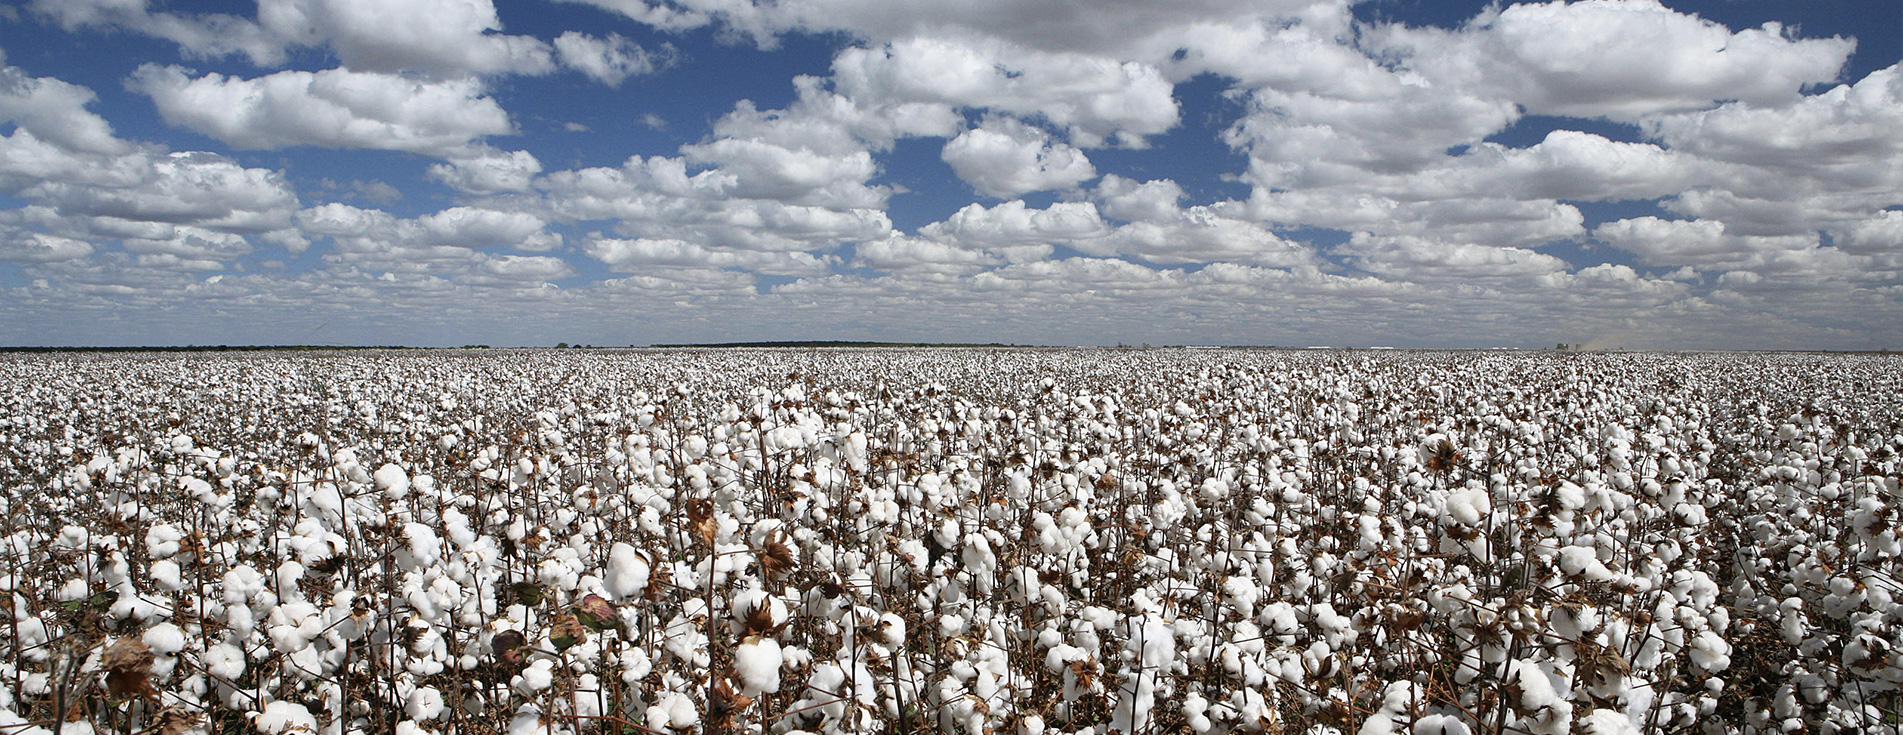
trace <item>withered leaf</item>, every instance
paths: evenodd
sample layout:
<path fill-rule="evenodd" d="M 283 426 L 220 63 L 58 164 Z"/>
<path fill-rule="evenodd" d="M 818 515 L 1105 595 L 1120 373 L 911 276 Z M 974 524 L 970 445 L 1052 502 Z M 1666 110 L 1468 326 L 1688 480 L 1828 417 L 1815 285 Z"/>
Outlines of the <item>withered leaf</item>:
<path fill-rule="evenodd" d="M 761 567 L 770 575 L 778 576 L 792 571 L 798 567 L 797 556 L 786 542 L 785 534 L 781 531 L 776 530 L 769 535 L 764 544 L 760 556 Z"/>
<path fill-rule="evenodd" d="M 158 693 L 150 682 L 151 667 L 155 658 L 148 646 L 139 637 L 127 636 L 117 640 L 102 653 L 100 666 L 107 671 L 106 682 L 109 695 L 117 697 L 130 696 L 152 699 L 158 698 Z"/>

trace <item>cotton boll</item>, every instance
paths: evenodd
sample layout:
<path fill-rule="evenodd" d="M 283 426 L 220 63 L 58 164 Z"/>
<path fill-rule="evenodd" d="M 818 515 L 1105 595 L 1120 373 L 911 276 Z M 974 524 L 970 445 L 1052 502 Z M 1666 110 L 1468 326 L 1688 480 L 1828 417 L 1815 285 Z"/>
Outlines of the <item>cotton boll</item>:
<path fill-rule="evenodd" d="M 383 492 L 385 496 L 393 500 L 403 497 L 410 490 L 412 483 L 406 472 L 400 467 L 394 464 L 386 463 L 372 475 L 373 482 L 376 489 Z"/>
<path fill-rule="evenodd" d="M 742 682 L 742 695 L 752 697 L 765 693 L 776 693 L 780 687 L 780 669 L 783 663 L 781 647 L 775 639 L 749 635 L 734 651 L 734 667 Z"/>
<path fill-rule="evenodd" d="M 1613 579 L 1614 574 L 1598 559 L 1594 548 L 1583 546 L 1570 546 L 1559 550 L 1559 564 L 1562 571 L 1570 577 L 1580 577 L 1594 581 L 1604 581 Z"/>
<path fill-rule="evenodd" d="M 616 542 L 611 546 L 608 563 L 603 580 L 604 585 L 609 594 L 619 600 L 639 596 L 647 587 L 650 574 L 650 566 L 646 559 L 632 546 L 624 542 Z"/>
<path fill-rule="evenodd" d="M 319 731 L 316 720 L 303 705 L 281 701 L 275 701 L 266 705 L 263 711 L 253 717 L 252 723 L 256 730 L 263 735 L 281 735 L 287 733 L 315 733 Z"/>
<path fill-rule="evenodd" d="M 1470 527 L 1477 526 L 1490 512 L 1490 498 L 1488 492 L 1482 489 L 1471 489 L 1451 493 L 1447 500 L 1447 518 L 1456 523 Z"/>
<path fill-rule="evenodd" d="M 1206 713 L 1209 708 L 1209 702 L 1199 693 L 1192 692 L 1185 697 L 1181 706 L 1186 725 L 1194 732 L 1201 733 L 1208 731 L 1214 726 Z"/>
<path fill-rule="evenodd" d="M 553 684 L 554 676 L 553 669 L 555 661 L 547 659 L 539 659 L 526 668 L 512 680 L 512 686 L 525 696 L 532 696 Z"/>
<path fill-rule="evenodd" d="M 1470 735 L 1471 731 L 1467 724 L 1454 716 L 1442 714 L 1426 714 L 1417 719 L 1412 729 L 1412 735 Z"/>
<path fill-rule="evenodd" d="M 184 633 L 174 624 L 168 622 L 153 626 L 144 632 L 140 639 L 156 654 L 168 656 L 177 654 L 185 648 L 187 640 Z"/>
<path fill-rule="evenodd" d="M 184 584 L 181 579 L 181 571 L 177 563 L 169 559 L 163 559 L 153 563 L 149 569 L 149 573 L 154 582 L 162 589 L 168 592 L 177 592 L 184 588 Z"/>
<path fill-rule="evenodd" d="M 243 674 L 246 668 L 246 660 L 243 650 L 237 646 L 227 643 L 220 643 L 208 647 L 204 655 L 205 670 L 211 675 L 229 681 L 237 681 Z"/>
<path fill-rule="evenodd" d="M 168 524 L 160 523 L 152 526 L 146 533 L 145 542 L 148 558 L 154 560 L 166 559 L 178 553 L 181 548 L 180 542 L 185 538 L 185 534 L 178 529 Z"/>
<path fill-rule="evenodd" d="M 405 703 L 405 712 L 412 720 L 429 720 L 439 718 L 446 710 L 445 701 L 440 691 L 434 687 L 425 686 L 417 689 L 408 696 Z"/>
<path fill-rule="evenodd" d="M 1617 710 L 1602 708 L 1596 708 L 1582 718 L 1580 724 L 1585 735 L 1640 735 L 1641 729 L 1623 713 Z"/>
<path fill-rule="evenodd" d="M 1730 666 L 1731 645 L 1714 631 L 1704 630 L 1691 643 L 1690 657 L 1693 664 L 1699 668 L 1709 672 L 1722 672 Z"/>
<path fill-rule="evenodd" d="M 535 735 L 548 733 L 548 729 L 544 725 L 542 714 L 533 705 L 525 704 L 519 708 L 509 724 L 506 735 Z"/>

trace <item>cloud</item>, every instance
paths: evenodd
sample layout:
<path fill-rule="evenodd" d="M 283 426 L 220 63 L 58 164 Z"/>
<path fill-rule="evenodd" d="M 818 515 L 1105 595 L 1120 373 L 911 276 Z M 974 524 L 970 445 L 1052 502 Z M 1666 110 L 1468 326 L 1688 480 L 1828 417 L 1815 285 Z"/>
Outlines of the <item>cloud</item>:
<path fill-rule="evenodd" d="M 557 257 L 541 256 L 504 255 L 489 258 L 480 264 L 479 272 L 508 281 L 526 281 L 535 282 L 556 280 L 574 275 L 574 270 L 567 262 Z"/>
<path fill-rule="evenodd" d="M 588 255 L 624 273 L 645 273 L 657 269 L 676 269 L 741 268 L 760 274 L 783 276 L 820 276 L 831 272 L 837 259 L 801 252 L 766 252 L 713 248 L 673 239 L 634 239 L 594 238 L 585 242 L 583 248 Z"/>
<path fill-rule="evenodd" d="M 1085 154 L 1068 144 L 1051 140 L 1046 132 L 1011 118 L 990 117 L 979 126 L 961 134 L 944 145 L 941 156 L 960 178 L 985 195 L 1002 199 L 1036 191 L 1071 188 L 1097 175 Z"/>
<path fill-rule="evenodd" d="M 1636 254 L 1641 262 L 1651 265 L 1691 265 L 1703 268 L 1741 268 L 1764 261 L 1765 256 L 1773 253 L 1807 251 L 1817 247 L 1819 239 L 1816 233 L 1780 236 L 1747 236 L 1728 232 L 1725 223 L 1713 220 L 1670 220 L 1647 216 L 1604 223 L 1593 231 L 1594 238 Z"/>
<path fill-rule="evenodd" d="M 448 163 L 432 164 L 427 171 L 431 177 L 463 192 L 480 195 L 528 191 L 535 176 L 542 172 L 542 165 L 531 153 L 522 150 L 504 151 L 485 146 L 478 146 L 452 156 Z"/>
<path fill-rule="evenodd" d="M 512 133 L 508 116 L 475 79 L 432 81 L 391 74 L 334 69 L 317 72 L 285 71 L 250 80 L 213 73 L 193 78 L 180 66 L 142 65 L 129 82 L 131 88 L 151 97 L 166 122 L 201 132 L 240 149 L 267 149 L 300 146 L 397 150 L 441 156 L 459 153 L 480 137 Z"/>
<path fill-rule="evenodd" d="M 1145 137 L 1170 130 L 1178 122 L 1178 104 L 1172 95 L 1173 87 L 1153 65 L 1085 53 L 1044 51 L 986 38 L 918 37 L 885 44 L 876 48 L 848 48 L 834 57 L 832 82 L 836 92 L 850 99 L 887 105 L 906 103 L 982 109 L 1024 117 L 1037 116 L 1064 130 L 1071 143 L 1085 149 L 1111 144 L 1142 148 Z"/>
<path fill-rule="evenodd" d="M 1893 66 L 1873 72 L 1854 84 L 1839 86 L 1785 105 L 1767 106 L 1739 100 L 1710 109 L 1647 119 L 1645 130 L 1676 150 L 1704 158 L 1777 172 L 1778 177 L 1803 177 L 1833 189 L 1888 190 L 1903 188 L 1903 139 L 1895 133 L 1903 127 L 1903 66 Z"/>
<path fill-rule="evenodd" d="M 463 267 L 491 262 L 497 257 L 482 251 L 509 249 L 532 252 L 554 250 L 564 243 L 560 234 L 548 231 L 546 222 L 532 214 L 458 205 L 418 218 L 398 218 L 382 210 L 367 209 L 334 202 L 306 209 L 297 214 L 298 226 L 309 236 L 330 238 L 337 247 L 325 258 L 339 263 L 406 272 L 420 272 Z M 546 260 L 528 260 L 521 263 L 542 263 Z"/>
<path fill-rule="evenodd" d="M 1017 255 L 1026 260 L 1037 260 L 1048 256 L 1054 250 L 1049 246 L 1022 246 L 998 252 L 961 247 L 951 243 L 895 234 L 887 239 L 860 243 L 856 246 L 856 256 L 853 262 L 856 267 L 869 268 L 890 273 L 968 274 L 1004 264 L 1010 255 Z"/>
<path fill-rule="evenodd" d="M 797 2 L 735 2 L 729 0 L 565 0 L 596 6 L 662 30 L 678 31 L 718 24 L 726 32 L 771 48 L 781 34 L 798 31 L 814 33 L 840 32 L 877 42 L 928 34 L 973 34 L 994 36 L 1022 44 L 1065 50 L 1095 50 L 1124 47 L 1161 29 L 1183 24 L 1244 19 L 1276 22 L 1336 20 L 1346 25 L 1345 3 L 1307 0 L 1190 0 L 1162 6 L 1140 0 L 1111 0 L 1084 5 L 1056 0 L 801 0 Z"/>
<path fill-rule="evenodd" d="M 227 14 L 184 15 L 166 12 L 151 12 L 148 0 L 32 0 L 31 9 L 70 32 L 90 27 L 100 27 L 122 29 L 163 39 L 178 44 L 187 54 L 203 57 L 217 57 L 236 53 L 246 55 L 257 64 L 276 64 L 284 59 L 284 49 L 280 40 L 251 20 Z"/>
<path fill-rule="evenodd" d="M 89 27 L 105 27 L 145 34 L 177 43 L 190 56 L 215 57 L 241 53 L 260 66 L 282 65 L 292 48 L 327 46 L 344 66 L 360 72 L 410 72 L 447 78 L 506 73 L 542 74 L 554 70 L 551 44 L 531 37 L 500 34 L 501 24 L 491 0 L 260 0 L 255 20 L 226 14 L 183 14 L 151 11 L 147 0 L 35 0 L 33 9 L 69 31 Z"/>
<path fill-rule="evenodd" d="M 88 242 L 36 232 L 20 231 L 0 225 L 0 261 L 19 263 L 50 263 L 84 258 L 96 252 L 94 246 Z"/>
<path fill-rule="evenodd" d="M 1104 222 L 1095 205 L 1089 202 L 1060 202 L 1043 209 L 1031 209 L 1021 200 L 1012 200 L 988 208 L 975 203 L 967 205 L 946 219 L 920 228 L 920 235 L 942 242 L 955 243 L 968 248 L 1001 251 L 1028 246 L 1042 248 L 1055 243 L 1086 251 L 1096 250 L 1090 242 L 1109 234 L 1110 226 Z"/>
<path fill-rule="evenodd" d="M 1454 85 L 1521 104 L 1528 113 L 1635 121 L 1647 116 L 1709 108 L 1721 100 L 1739 100 L 1758 105 L 1780 105 L 1795 102 L 1806 85 L 1832 82 L 1856 44 L 1848 39 L 1791 39 L 1779 24 L 1733 32 L 1724 26 L 1667 8 L 1655 0 L 1586 0 L 1579 2 L 1524 3 L 1486 11 L 1458 31 L 1385 25 L 1371 40 L 1378 52 L 1400 56 L 1408 67 L 1440 86 Z"/>
<path fill-rule="evenodd" d="M 1471 282 L 1478 280 L 1509 279 L 1525 280 L 1567 271 L 1568 264 L 1559 258 L 1525 249 L 1439 241 L 1418 237 L 1378 237 L 1358 233 L 1348 242 L 1333 249 L 1334 254 L 1343 257 L 1356 268 L 1385 277 L 1417 283 L 1442 281 Z"/>
<path fill-rule="evenodd" d="M 491 0 L 259 0 L 259 23 L 281 38 L 298 45 L 329 44 L 345 67 L 356 70 L 384 72 L 421 72 L 452 77 L 466 74 L 545 73 L 553 69 L 549 44 L 533 38 L 495 33 L 502 28 Z"/>
<path fill-rule="evenodd" d="M 227 262 L 251 253 L 254 249 L 249 241 L 238 235 L 188 226 L 173 228 L 162 238 L 129 238 L 122 241 L 125 252 L 140 255 L 139 261 L 142 265 L 189 270 L 219 270 Z"/>
<path fill-rule="evenodd" d="M 689 175 L 684 158 L 634 157 L 618 168 L 598 167 L 549 173 L 538 184 L 544 195 L 542 202 L 551 219 L 566 221 L 616 220 L 618 234 L 658 240 L 675 239 L 702 245 L 761 251 L 830 250 L 842 243 L 883 238 L 891 229 L 890 219 L 879 209 L 790 203 L 774 199 L 745 198 L 743 184 L 730 170 L 710 169 Z"/>
<path fill-rule="evenodd" d="M 0 120 L 16 125 L 11 135 L 0 136 L 0 191 L 26 200 L 29 206 L 0 212 L 0 220 L 33 226 L 45 232 L 14 236 L 9 251 L 19 258 L 64 260 L 92 253 L 97 242 L 126 239 L 128 248 L 158 248 L 148 243 L 183 241 L 193 237 L 224 242 L 273 233 L 274 242 L 295 245 L 296 239 L 285 234 L 299 201 L 279 171 L 244 167 L 226 157 L 206 152 L 167 152 L 155 146 L 138 144 L 115 137 L 106 122 L 85 108 L 96 99 L 89 89 L 50 78 L 32 78 L 13 66 L 0 69 Z M 195 267 L 251 251 L 247 244 L 191 252 Z"/>
<path fill-rule="evenodd" d="M 18 67 L 0 67 L 0 121 L 16 125 L 16 131 L 22 131 L 37 139 L 74 152 L 109 156 L 128 153 L 132 146 L 114 136 L 111 126 L 101 117 L 85 109 L 96 97 L 92 90 L 49 77 L 31 77 Z"/>
<path fill-rule="evenodd" d="M 628 77 L 652 73 L 666 63 L 665 57 L 657 57 L 619 34 L 611 34 L 604 39 L 573 31 L 567 31 L 555 39 L 554 46 L 562 66 L 579 71 L 598 81 L 611 86 L 617 86 Z"/>

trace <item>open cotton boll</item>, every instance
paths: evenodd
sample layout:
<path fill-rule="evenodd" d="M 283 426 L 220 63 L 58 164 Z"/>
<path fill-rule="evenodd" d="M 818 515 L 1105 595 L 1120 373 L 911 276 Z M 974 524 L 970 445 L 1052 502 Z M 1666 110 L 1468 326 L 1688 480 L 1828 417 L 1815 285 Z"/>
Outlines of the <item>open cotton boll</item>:
<path fill-rule="evenodd" d="M 1412 735 L 1471 735 L 1471 730 L 1467 724 L 1454 716 L 1442 714 L 1426 714 L 1417 719 L 1412 729 Z"/>
<path fill-rule="evenodd" d="M 445 700 L 440 691 L 434 687 L 426 686 L 417 689 L 408 696 L 405 703 L 405 712 L 412 720 L 429 720 L 439 718 L 446 710 Z"/>
<path fill-rule="evenodd" d="M 255 729 L 263 735 L 281 735 L 287 733 L 318 733 L 317 721 L 304 705 L 281 701 L 275 701 L 266 705 L 263 711 L 253 717 L 252 722 Z"/>
<path fill-rule="evenodd" d="M 1490 512 L 1490 496 L 1485 489 L 1469 489 L 1450 493 L 1447 499 L 1447 517 L 1457 523 L 1467 526 L 1477 526 Z"/>
<path fill-rule="evenodd" d="M 1613 579 L 1615 575 L 1597 558 L 1596 551 L 1591 547 L 1575 545 L 1560 549 L 1558 559 L 1561 570 L 1569 577 L 1581 577 L 1593 581 L 1604 581 Z"/>
<path fill-rule="evenodd" d="M 167 622 L 153 626 L 144 632 L 140 639 L 157 655 L 175 655 L 186 647 L 186 638 L 184 633 L 174 624 Z"/>
<path fill-rule="evenodd" d="M 235 682 L 246 670 L 246 659 L 243 650 L 236 646 L 228 643 L 220 643 L 208 647 L 203 658 L 206 671 L 213 676 Z"/>
<path fill-rule="evenodd" d="M 152 526 L 146 533 L 145 542 L 148 558 L 154 560 L 166 559 L 178 553 L 181 548 L 180 542 L 185 538 L 185 534 L 178 529 L 168 524 L 160 523 Z"/>
<path fill-rule="evenodd" d="M 550 731 L 545 725 L 541 712 L 532 705 L 528 704 L 522 704 L 508 725 L 507 735 L 547 735 Z"/>
<path fill-rule="evenodd" d="M 1201 733 L 1209 731 L 1214 725 L 1206 713 L 1209 708 L 1209 702 L 1199 693 L 1192 692 L 1185 697 L 1182 703 L 1182 710 L 1186 725 L 1194 732 Z"/>
<path fill-rule="evenodd" d="M 615 542 L 610 549 L 608 564 L 603 577 L 603 583 L 607 592 L 618 600 L 639 596 L 647 587 L 651 570 L 648 562 L 633 546 L 624 542 Z"/>
<path fill-rule="evenodd" d="M 783 661 L 781 647 L 775 639 L 749 635 L 734 651 L 734 667 L 741 680 L 743 696 L 753 697 L 765 693 L 777 693 L 780 687 L 780 671 Z"/>
<path fill-rule="evenodd" d="M 1723 637 L 1710 630 L 1701 631 L 1691 642 L 1690 658 L 1693 664 L 1699 668 L 1709 672 L 1722 672 L 1730 666 L 1731 646 Z"/>
<path fill-rule="evenodd" d="M 1365 720 L 1358 731 L 1358 735 L 1394 735 L 1410 717 L 1412 709 L 1422 703 L 1423 699 L 1419 686 L 1410 681 L 1397 681 L 1389 684 L 1384 691 L 1382 703 L 1378 709 Z"/>
<path fill-rule="evenodd" d="M 553 684 L 554 678 L 553 668 L 555 662 L 545 658 L 537 660 L 515 677 L 512 683 L 517 690 L 531 696 L 535 693 L 547 688 Z"/>
<path fill-rule="evenodd" d="M 1554 688 L 1552 680 L 1537 664 L 1524 660 L 1515 660 L 1509 663 L 1508 683 L 1517 685 L 1520 691 L 1520 710 L 1531 713 L 1523 717 L 1528 729 L 1539 735 L 1566 735 L 1570 728 L 1572 717 L 1572 704 L 1562 699 Z"/>
<path fill-rule="evenodd" d="M 182 589 L 184 585 L 181 579 L 181 571 L 177 563 L 169 559 L 163 559 L 153 563 L 149 569 L 150 576 L 157 585 L 168 592 L 176 592 Z"/>
<path fill-rule="evenodd" d="M 1580 720 L 1580 729 L 1584 735 L 1640 735 L 1642 731 L 1623 713 L 1617 710 L 1605 708 L 1596 708 Z"/>
<path fill-rule="evenodd" d="M 412 483 L 406 472 L 400 467 L 392 463 L 386 463 L 373 473 L 372 478 L 375 488 L 394 500 L 402 497 L 410 490 Z"/>

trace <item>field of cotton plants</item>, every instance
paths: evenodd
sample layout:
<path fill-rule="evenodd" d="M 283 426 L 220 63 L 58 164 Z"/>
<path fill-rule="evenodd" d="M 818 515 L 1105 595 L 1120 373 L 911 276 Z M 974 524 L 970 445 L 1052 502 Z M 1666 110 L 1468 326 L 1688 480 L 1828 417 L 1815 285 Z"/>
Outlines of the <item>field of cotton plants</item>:
<path fill-rule="evenodd" d="M 56 733 L 1073 733 L 1250 732 L 1335 734 L 1897 733 L 1903 718 L 1898 506 L 1903 460 L 1903 359 L 1875 355 L 1033 350 L 950 349 L 25 356 L 0 358 L 0 587 L 0 735 Z"/>

